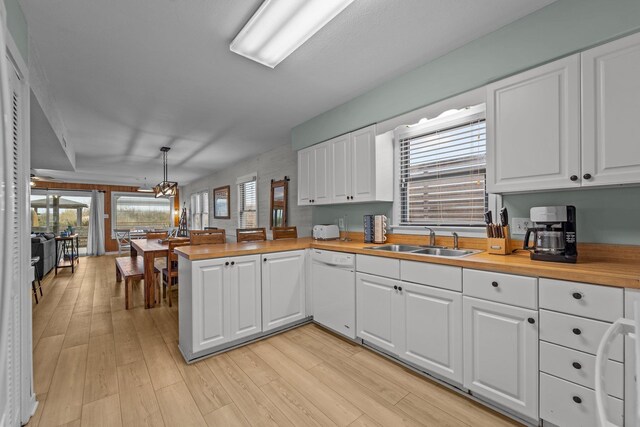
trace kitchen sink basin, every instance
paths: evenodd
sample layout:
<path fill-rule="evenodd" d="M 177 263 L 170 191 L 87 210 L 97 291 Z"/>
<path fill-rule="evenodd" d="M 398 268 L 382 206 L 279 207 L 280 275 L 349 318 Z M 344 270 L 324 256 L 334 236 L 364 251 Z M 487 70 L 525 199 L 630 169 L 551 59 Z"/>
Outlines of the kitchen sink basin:
<path fill-rule="evenodd" d="M 370 248 L 370 249 L 386 251 L 393 252 L 406 252 L 411 253 L 423 249 L 419 246 L 405 245 L 399 244 L 392 244 L 388 245 L 375 247 Z"/>
<path fill-rule="evenodd" d="M 442 257 L 463 257 L 481 252 L 480 250 L 462 249 L 452 249 L 441 247 L 429 247 L 408 245 L 396 244 L 392 244 L 383 246 L 368 248 L 370 249 L 390 252 L 405 253 L 409 253 L 419 255 L 426 255 Z"/>
<path fill-rule="evenodd" d="M 435 248 L 434 248 L 433 247 L 429 248 L 426 248 L 411 252 L 414 254 L 419 254 L 436 256 L 445 257 L 462 257 L 474 254 L 481 252 L 480 250 L 462 249 Z"/>

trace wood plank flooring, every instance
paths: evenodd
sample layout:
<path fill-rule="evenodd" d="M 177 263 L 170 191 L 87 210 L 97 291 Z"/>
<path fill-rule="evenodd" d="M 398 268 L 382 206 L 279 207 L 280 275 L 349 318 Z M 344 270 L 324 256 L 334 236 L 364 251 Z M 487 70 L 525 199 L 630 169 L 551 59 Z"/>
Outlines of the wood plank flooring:
<path fill-rule="evenodd" d="M 124 284 L 115 282 L 114 256 L 83 258 L 73 276 L 68 270 L 47 276 L 43 283 L 44 296 L 33 311 L 34 385 L 40 405 L 29 426 L 306 426 L 514 426 L 516 422 L 418 375 L 368 350 L 333 335 L 314 325 L 306 325 L 268 339 L 187 366 L 178 349 L 178 305 L 175 298 L 171 309 L 165 304 L 150 310 L 143 309 L 142 283 L 134 284 L 134 310 L 124 310 Z"/>

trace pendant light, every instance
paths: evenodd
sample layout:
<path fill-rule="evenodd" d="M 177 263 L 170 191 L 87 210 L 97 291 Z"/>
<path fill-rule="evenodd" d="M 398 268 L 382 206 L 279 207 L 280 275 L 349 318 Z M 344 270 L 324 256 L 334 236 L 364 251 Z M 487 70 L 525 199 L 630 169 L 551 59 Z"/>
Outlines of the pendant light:
<path fill-rule="evenodd" d="M 168 181 L 168 168 L 167 157 L 170 147 L 163 147 L 159 150 L 162 152 L 163 164 L 163 181 L 162 181 L 154 187 L 155 197 L 159 198 L 163 197 L 168 198 L 175 196 L 177 192 L 178 183 L 176 182 Z"/>
<path fill-rule="evenodd" d="M 147 179 L 145 176 L 144 180 L 144 184 L 137 189 L 138 192 L 147 193 L 153 193 L 154 191 L 154 189 L 147 183 Z"/>

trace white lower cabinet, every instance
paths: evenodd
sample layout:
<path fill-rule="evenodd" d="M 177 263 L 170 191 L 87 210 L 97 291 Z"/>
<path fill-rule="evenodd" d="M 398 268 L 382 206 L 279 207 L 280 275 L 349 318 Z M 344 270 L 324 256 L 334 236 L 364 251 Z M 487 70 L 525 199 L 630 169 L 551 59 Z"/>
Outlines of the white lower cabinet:
<path fill-rule="evenodd" d="M 462 372 L 463 359 L 462 354 L 462 297 L 461 293 L 426 286 L 403 282 L 401 294 L 402 306 L 401 312 L 402 324 L 402 336 L 399 356 L 412 363 L 458 383 L 462 384 L 463 379 Z"/>
<path fill-rule="evenodd" d="M 464 386 L 476 395 L 488 399 L 529 419 L 538 420 L 538 311 L 464 296 L 463 301 L 464 351 Z"/>
<path fill-rule="evenodd" d="M 190 312 L 192 328 L 192 352 L 196 353 L 216 347 L 231 341 L 261 332 L 261 296 L 259 255 L 230 258 L 224 258 L 192 262 L 191 296 L 192 306 Z"/>
<path fill-rule="evenodd" d="M 305 278 L 305 250 L 266 254 L 262 256 L 262 322 L 263 330 L 268 331 L 304 319 L 306 315 Z"/>
<path fill-rule="evenodd" d="M 391 353 L 399 354 L 399 342 L 402 336 L 400 314 L 402 303 L 397 290 L 403 285 L 400 281 L 373 275 L 358 273 L 356 277 L 356 320 L 357 336 L 365 341 Z"/>
<path fill-rule="evenodd" d="M 462 385 L 462 297 L 459 293 L 367 274 L 358 273 L 356 277 L 357 327 L 357 335 L 368 343 L 395 355 L 408 362 Z"/>

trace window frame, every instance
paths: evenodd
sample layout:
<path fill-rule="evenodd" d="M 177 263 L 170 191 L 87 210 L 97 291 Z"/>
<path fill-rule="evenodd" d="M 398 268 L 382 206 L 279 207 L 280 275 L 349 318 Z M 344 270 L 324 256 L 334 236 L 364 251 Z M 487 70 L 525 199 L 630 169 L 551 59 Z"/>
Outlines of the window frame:
<path fill-rule="evenodd" d="M 117 203 L 116 201 L 118 196 L 142 197 L 145 198 L 155 199 L 155 195 L 152 193 L 128 192 L 111 192 L 111 212 L 110 216 L 111 230 L 111 238 L 115 240 L 115 229 L 117 229 Z M 166 200 L 169 200 L 168 228 L 173 227 L 173 216 L 174 212 L 173 207 L 173 202 L 174 198 L 172 197 Z"/>
<path fill-rule="evenodd" d="M 200 216 L 200 227 L 197 229 L 204 229 L 204 227 L 208 227 L 210 222 L 209 211 L 209 206 L 211 198 L 210 190 L 206 189 L 206 190 L 197 191 L 190 194 L 189 201 L 189 229 L 194 229 L 195 220 L 195 216 L 198 215 Z M 200 210 L 196 211 L 193 206 L 193 202 L 194 198 L 197 200 L 196 203 L 200 208 Z M 205 216 L 207 219 L 207 225 L 204 224 L 204 220 Z M 204 203 L 204 198 L 205 194 L 207 199 L 206 203 Z"/>
<path fill-rule="evenodd" d="M 391 229 L 404 234 L 425 234 L 427 226 L 439 234 L 455 232 L 464 237 L 486 237 L 486 230 L 485 226 L 421 225 L 401 225 L 400 221 L 402 217 L 400 181 L 401 170 L 400 166 L 401 148 L 400 140 L 426 133 L 444 127 L 449 127 L 468 122 L 474 116 L 480 114 L 484 117 L 486 109 L 484 96 L 478 96 L 478 91 L 456 97 L 459 112 L 449 116 L 439 117 L 443 112 L 454 109 L 451 99 L 440 102 L 426 109 L 425 114 L 432 117 L 427 123 L 411 125 L 401 125 L 387 132 L 388 136 L 393 138 L 394 160 L 394 184 Z M 487 209 L 496 213 L 502 203 L 501 196 L 494 194 L 488 193 Z"/>
<path fill-rule="evenodd" d="M 259 214 L 258 181 L 258 177 L 257 173 L 252 173 L 237 178 L 236 182 L 237 200 L 237 220 L 238 228 L 252 228 L 250 227 L 242 227 L 241 220 L 241 212 L 242 202 L 241 197 L 240 186 L 249 182 L 255 182 L 255 187 L 256 222 L 255 227 L 259 227 Z"/>

